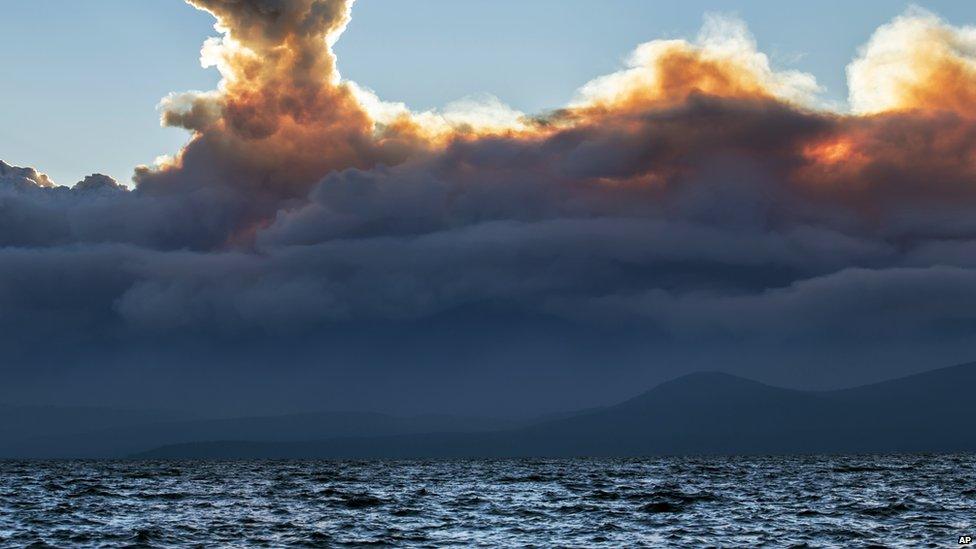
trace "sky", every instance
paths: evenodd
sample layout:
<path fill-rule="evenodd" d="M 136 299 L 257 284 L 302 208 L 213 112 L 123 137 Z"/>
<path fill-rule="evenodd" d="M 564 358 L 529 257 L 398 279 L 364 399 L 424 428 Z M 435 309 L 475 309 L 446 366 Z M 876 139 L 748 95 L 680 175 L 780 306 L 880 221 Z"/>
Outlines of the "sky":
<path fill-rule="evenodd" d="M 972 4 L 818 3 L 815 8 L 769 2 L 714 3 L 400 2 L 329 0 L 48 1 L 5 2 L 5 68 L 0 146 L 0 402 L 176 408 L 224 415 L 327 409 L 514 416 L 612 404 L 682 373 L 720 370 L 791 388 L 825 388 L 872 382 L 976 359 L 976 29 Z"/>
<path fill-rule="evenodd" d="M 443 106 L 467 96 L 491 93 L 520 111 L 533 113 L 560 107 L 590 78 L 615 71 L 635 46 L 651 39 L 695 36 L 707 12 L 734 14 L 746 21 L 761 47 L 779 67 L 811 72 L 825 88 L 825 98 L 842 104 L 847 98 L 845 67 L 878 26 L 906 10 L 911 3 L 898 0 L 800 2 L 787 3 L 770 0 L 653 2 L 626 0 L 596 3 L 587 0 L 485 1 L 428 0 L 410 3 L 393 0 L 362 0 L 356 6 L 355 20 L 336 47 L 342 75 L 377 91 L 381 97 L 424 110 Z M 82 3 L 59 0 L 4 0 L 5 26 L 0 39 L 0 60 L 14 85 L 0 87 L 0 157 L 10 163 L 41 166 L 58 184 L 69 185 L 96 171 L 128 183 L 135 165 L 151 164 L 158 155 L 174 153 L 188 139 L 185 132 L 159 127 L 155 104 L 171 91 L 213 89 L 220 77 L 215 69 L 203 70 L 198 63 L 200 44 L 213 33 L 213 19 L 178 0 L 100 0 Z M 962 0 L 915 2 L 957 24 L 976 24 L 976 4 Z"/>

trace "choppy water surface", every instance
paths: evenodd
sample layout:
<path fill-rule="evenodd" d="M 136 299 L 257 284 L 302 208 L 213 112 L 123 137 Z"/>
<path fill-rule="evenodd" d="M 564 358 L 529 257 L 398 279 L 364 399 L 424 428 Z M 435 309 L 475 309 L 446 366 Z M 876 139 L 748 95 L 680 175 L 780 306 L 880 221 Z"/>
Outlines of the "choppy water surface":
<path fill-rule="evenodd" d="M 768 545 L 952 547 L 961 535 L 976 534 L 976 456 L 865 457 L 709 458 L 359 462 L 300 461 L 290 462 L 134 462 L 124 461 L 0 462 L 0 546 L 115 546 L 234 545 L 241 546 L 391 545 L 406 546 L 685 546 L 692 545 L 741 546 Z"/>

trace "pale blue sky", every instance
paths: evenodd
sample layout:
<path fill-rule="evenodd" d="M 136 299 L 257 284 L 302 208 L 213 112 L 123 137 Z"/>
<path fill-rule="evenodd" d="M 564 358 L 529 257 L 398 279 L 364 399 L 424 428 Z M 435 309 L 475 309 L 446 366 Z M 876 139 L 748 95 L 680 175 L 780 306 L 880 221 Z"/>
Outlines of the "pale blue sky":
<path fill-rule="evenodd" d="M 337 47 L 342 75 L 374 89 L 385 99 L 403 101 L 417 110 L 437 107 L 471 94 L 492 93 L 519 110 L 533 112 L 562 105 L 590 78 L 616 70 L 634 45 L 660 37 L 695 37 L 705 12 L 731 13 L 744 19 L 775 66 L 812 72 L 834 100 L 846 99 L 845 66 L 876 28 L 908 8 L 905 0 L 821 0 L 816 2 L 685 0 L 679 2 L 638 0 L 359 0 L 354 9 L 353 22 Z M 0 159 L 12 164 L 36 166 L 62 184 L 71 184 L 91 172 L 102 172 L 127 182 L 135 165 L 152 162 L 157 155 L 175 152 L 187 137 L 183 131 L 159 128 L 155 105 L 167 92 L 213 88 L 218 78 L 215 70 L 201 70 L 198 60 L 201 41 L 214 34 L 211 17 L 175 0 L 0 0 L 3 25 L 0 34 L 0 62 L 4 76 L 0 90 Z M 936 12 L 955 25 L 976 25 L 976 0 L 931 0 L 914 3 Z"/>

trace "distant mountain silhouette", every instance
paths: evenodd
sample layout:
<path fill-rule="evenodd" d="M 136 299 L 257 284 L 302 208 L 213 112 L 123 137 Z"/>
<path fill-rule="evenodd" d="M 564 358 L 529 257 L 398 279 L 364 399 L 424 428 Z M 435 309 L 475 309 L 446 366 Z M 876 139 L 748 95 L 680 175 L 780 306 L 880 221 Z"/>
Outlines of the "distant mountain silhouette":
<path fill-rule="evenodd" d="M 40 432 L 48 434 L 66 434 L 154 421 L 165 421 L 192 419 L 193 414 L 162 410 L 141 410 L 72 406 L 16 406 L 0 404 L 0 436 L 20 436 Z"/>
<path fill-rule="evenodd" d="M 487 430 L 511 428 L 523 424 L 515 421 L 435 415 L 400 417 L 376 413 L 332 412 L 224 419 L 186 419 L 171 413 L 136 413 L 126 410 L 36 407 L 0 407 L 0 457 L 34 458 L 53 457 L 118 457 L 162 445 L 220 439 L 245 439 L 253 441 L 277 442 L 354 436 L 380 436 L 451 431 L 478 432 Z"/>
<path fill-rule="evenodd" d="M 778 388 L 723 373 L 697 373 L 666 382 L 637 397 L 620 404 L 510 430 L 475 433 L 433 433 L 386 436 L 349 436 L 298 442 L 264 442 L 232 437 L 219 441 L 167 445 L 137 455 L 146 458 L 358 458 L 675 455 L 680 454 L 767 454 L 976 451 L 976 425 L 972 395 L 976 380 L 976 362 L 851 389 L 832 391 L 806 391 Z"/>

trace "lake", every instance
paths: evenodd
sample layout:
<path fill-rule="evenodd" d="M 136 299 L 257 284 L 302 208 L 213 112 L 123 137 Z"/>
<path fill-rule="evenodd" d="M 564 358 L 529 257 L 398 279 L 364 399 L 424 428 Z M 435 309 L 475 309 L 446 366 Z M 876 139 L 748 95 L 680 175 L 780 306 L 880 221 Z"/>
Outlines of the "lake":
<path fill-rule="evenodd" d="M 394 545 L 407 547 L 536 546 L 605 547 L 636 546 L 857 546 L 956 547 L 960 537 L 976 533 L 976 457 L 971 455 L 727 457 L 620 459 L 550 459 L 423 461 L 0 461 L 0 546 L 116 547 L 231 546 L 245 547 Z"/>

